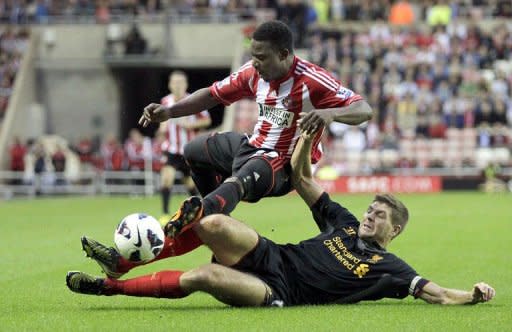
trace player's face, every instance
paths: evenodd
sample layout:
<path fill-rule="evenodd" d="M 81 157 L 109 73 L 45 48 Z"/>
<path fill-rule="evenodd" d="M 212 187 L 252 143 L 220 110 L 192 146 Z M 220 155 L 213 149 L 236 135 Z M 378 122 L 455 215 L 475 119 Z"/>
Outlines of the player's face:
<path fill-rule="evenodd" d="M 358 231 L 359 237 L 365 240 L 375 241 L 381 244 L 386 243 L 393 237 L 393 226 L 391 222 L 391 208 L 384 203 L 373 201 L 370 205 L 364 215 L 363 221 L 361 223 Z"/>
<path fill-rule="evenodd" d="M 270 42 L 252 40 L 251 45 L 251 54 L 254 68 L 256 69 L 262 79 L 266 81 L 269 81 L 281 78 L 288 72 L 287 62 L 286 61 L 288 54 L 287 50 L 280 52 L 271 46 Z"/>
<path fill-rule="evenodd" d="M 188 86 L 187 78 L 183 75 L 179 74 L 171 74 L 168 85 L 169 91 L 178 97 L 183 97 L 186 93 Z"/>

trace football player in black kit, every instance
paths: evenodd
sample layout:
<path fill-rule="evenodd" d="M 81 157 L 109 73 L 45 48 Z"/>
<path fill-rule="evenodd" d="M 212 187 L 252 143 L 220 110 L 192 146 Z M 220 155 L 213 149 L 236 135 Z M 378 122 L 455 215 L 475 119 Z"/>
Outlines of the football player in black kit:
<path fill-rule="evenodd" d="M 287 306 L 311 304 L 348 303 L 385 298 L 404 298 L 409 295 L 422 299 L 429 303 L 448 304 L 474 304 L 491 300 L 495 294 L 495 289 L 483 282 L 476 283 L 469 291 L 445 288 L 420 276 L 412 267 L 396 256 L 386 251 L 386 246 L 403 231 L 408 219 L 408 209 L 397 199 L 390 194 L 377 195 L 364 214 L 362 222 L 358 222 L 355 216 L 339 204 L 333 201 L 312 178 L 310 159 L 312 135 L 303 134 L 292 158 L 293 185 L 310 208 L 321 233 L 315 237 L 296 244 L 278 245 L 237 220 L 225 215 L 210 215 L 201 219 L 191 228 L 213 253 L 213 262 L 189 271 L 163 271 L 127 280 L 94 277 L 82 272 L 68 272 L 66 280 L 69 289 L 77 293 L 100 295 L 121 295 L 172 298 L 181 298 L 197 291 L 209 293 L 222 302 L 238 306 Z"/>

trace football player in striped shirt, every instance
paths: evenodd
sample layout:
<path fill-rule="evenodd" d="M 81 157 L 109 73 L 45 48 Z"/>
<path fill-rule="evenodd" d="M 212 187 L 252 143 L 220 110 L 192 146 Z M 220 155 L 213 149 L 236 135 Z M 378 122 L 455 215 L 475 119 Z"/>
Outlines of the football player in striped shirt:
<path fill-rule="evenodd" d="M 166 139 L 162 145 L 162 151 L 164 151 L 165 164 L 160 171 L 162 185 L 161 192 L 163 216 L 159 220 L 164 224 L 168 222 L 170 218 L 169 211 L 169 206 L 172 193 L 172 188 L 175 181 L 176 171 L 180 171 L 183 175 L 183 183 L 192 196 L 196 193 L 195 185 L 190 175 L 190 168 L 187 164 L 183 156 L 185 145 L 189 143 L 201 130 L 206 128 L 211 124 L 211 120 L 208 110 L 203 110 L 201 112 L 180 118 L 176 118 L 161 122 L 159 130 L 165 133 Z M 176 70 L 169 75 L 168 86 L 170 93 L 161 100 L 161 104 L 167 107 L 171 107 L 177 102 L 187 97 L 188 79 L 186 73 L 180 70 Z"/>

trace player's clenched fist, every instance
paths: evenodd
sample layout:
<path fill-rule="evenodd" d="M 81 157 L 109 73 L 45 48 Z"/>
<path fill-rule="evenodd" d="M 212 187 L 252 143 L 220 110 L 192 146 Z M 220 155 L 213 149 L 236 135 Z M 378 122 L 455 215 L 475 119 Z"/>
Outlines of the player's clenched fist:
<path fill-rule="evenodd" d="M 152 122 L 162 122 L 170 118 L 169 109 L 161 104 L 151 103 L 144 108 L 143 114 L 140 118 L 138 123 L 144 127 L 146 127 Z"/>
<path fill-rule="evenodd" d="M 480 283 L 475 284 L 473 288 L 473 303 L 486 302 L 491 300 L 495 295 L 495 290 L 489 285 L 483 282 L 478 282 Z"/>

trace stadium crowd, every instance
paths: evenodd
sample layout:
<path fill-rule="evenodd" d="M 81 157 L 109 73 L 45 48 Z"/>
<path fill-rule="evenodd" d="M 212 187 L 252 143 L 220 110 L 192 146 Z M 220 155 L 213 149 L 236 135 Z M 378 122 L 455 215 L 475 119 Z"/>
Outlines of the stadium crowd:
<path fill-rule="evenodd" d="M 45 15 L 100 15 L 99 22 L 108 22 L 110 13 L 139 14 L 157 12 L 169 4 L 183 15 L 235 8 L 273 8 L 277 17 L 288 23 L 299 37 L 298 44 L 304 46 L 310 60 L 328 69 L 345 85 L 365 97 L 377 115 L 364 126 L 350 127 L 335 123 L 330 126 L 325 142 L 328 151 L 322 163 L 334 167 L 336 174 L 355 172 L 382 172 L 394 168 L 411 168 L 485 166 L 491 159 L 504 166 L 510 166 L 510 156 L 512 117 L 512 25 L 503 23 L 483 29 L 477 20 L 488 17 L 509 17 L 512 11 L 510 2 L 504 1 L 406 1 L 336 1 L 315 0 L 308 3 L 294 0 L 278 1 L 267 0 L 249 1 L 196 1 L 176 2 L 123 0 L 77 1 L 7 1 L 0 4 L 0 20 L 17 23 L 44 22 Z M 164 139 L 160 134 L 152 140 L 133 129 L 124 145 L 112 134 L 102 140 L 85 138 L 70 146 L 84 166 L 96 169 L 117 170 L 139 170 L 148 165 L 143 161 L 151 155 L 153 170 L 159 171 L 161 164 L 161 144 Z M 1 63 L 0 72 L 0 119 L 6 107 L 22 51 L 26 46 L 27 30 L 7 27 L 0 36 Z M 30 142 L 27 146 L 16 139 L 11 148 L 11 170 L 23 170 L 26 155 L 45 154 L 50 161 L 56 149 L 45 152 Z M 239 130 L 251 131 L 255 105 L 242 102 L 237 112 Z M 340 20 L 374 21 L 367 27 L 359 25 L 353 29 L 339 29 L 331 25 L 309 25 L 314 22 L 327 23 Z M 480 157 L 476 152 L 479 148 L 499 151 L 498 155 Z M 428 24 L 409 25 L 422 20 Z M 54 167 L 51 161 L 46 168 Z"/>
<path fill-rule="evenodd" d="M 182 16 L 194 15 L 205 16 L 220 14 L 225 15 L 233 15 L 243 18 L 253 17 L 257 9 L 270 9 L 275 11 L 278 19 L 288 22 L 292 28 L 300 30 L 313 22 L 324 23 L 343 20 L 351 21 L 362 20 L 388 20 L 392 23 L 411 23 L 415 21 L 427 21 L 433 24 L 447 22 L 453 17 L 512 17 L 512 6 L 509 0 L 460 0 L 456 1 L 432 0 L 403 1 L 397 0 L 358 1 L 352 0 L 201 0 L 55 0 L 29 0 L 23 1 L 9 0 L 0 2 L 0 23 L 22 24 L 27 23 L 45 23 L 53 17 L 64 17 L 74 20 L 94 18 L 101 23 L 108 23 L 113 16 L 150 16 L 160 14 L 169 9 Z"/>
<path fill-rule="evenodd" d="M 29 35 L 29 30 L 24 28 L 4 27 L 6 28 L 0 28 L 0 122 L 1 122 L 6 112 L 9 101 L 11 95 L 16 74 L 20 65 L 22 56 L 27 46 Z"/>
<path fill-rule="evenodd" d="M 509 59 L 512 51 L 512 40 L 511 27 L 504 24 L 497 25 L 488 32 L 484 31 L 476 24 L 464 24 L 455 22 L 446 26 L 398 28 L 384 24 L 376 24 L 366 31 L 316 31 L 309 41 L 310 60 L 327 68 L 345 84 L 366 97 L 377 115 L 365 128 L 349 128 L 334 124 L 330 129 L 331 138 L 342 140 L 345 150 L 360 152 L 365 149 L 396 150 L 422 142 L 421 138 L 440 139 L 448 145 L 445 139 L 458 139 L 472 150 L 479 148 L 509 147 L 511 142 L 510 130 L 512 123 L 512 64 Z M 434 166 L 460 166 L 464 161 L 471 164 L 471 155 L 460 155 L 456 147 L 453 152 L 459 156 L 453 165 L 444 165 L 451 160 L 442 159 L 447 146 L 442 146 L 435 159 L 422 158 L 402 163 L 412 165 L 420 161 L 423 167 Z"/>

